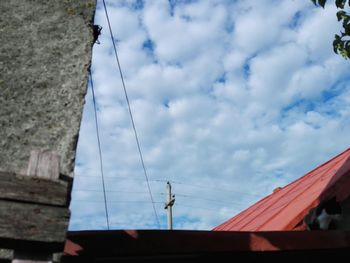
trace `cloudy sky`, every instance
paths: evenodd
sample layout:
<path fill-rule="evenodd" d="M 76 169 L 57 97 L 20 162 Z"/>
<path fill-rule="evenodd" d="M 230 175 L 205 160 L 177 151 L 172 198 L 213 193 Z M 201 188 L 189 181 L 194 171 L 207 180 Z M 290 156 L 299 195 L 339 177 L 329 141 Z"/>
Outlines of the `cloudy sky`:
<path fill-rule="evenodd" d="M 273 191 L 276 187 L 285 185 L 349 147 L 350 113 L 350 92 L 348 62 L 333 53 L 332 47 L 333 35 L 341 30 L 335 15 L 336 7 L 316 8 L 309 0 L 190 1 L 178 0 L 116 1 L 108 0 L 107 4 L 114 35 L 155 203 L 162 228 L 166 228 L 166 212 L 164 208 L 166 180 L 170 180 L 176 199 L 173 212 L 175 229 L 211 229 Z M 99 0 L 94 23 L 103 26 L 100 44 L 94 46 L 92 68 L 98 111 L 110 223 L 112 229 L 153 229 L 158 228 L 140 161 L 102 4 Z M 91 89 L 89 85 L 79 139 L 71 211 L 70 229 L 106 229 L 106 224 Z"/>

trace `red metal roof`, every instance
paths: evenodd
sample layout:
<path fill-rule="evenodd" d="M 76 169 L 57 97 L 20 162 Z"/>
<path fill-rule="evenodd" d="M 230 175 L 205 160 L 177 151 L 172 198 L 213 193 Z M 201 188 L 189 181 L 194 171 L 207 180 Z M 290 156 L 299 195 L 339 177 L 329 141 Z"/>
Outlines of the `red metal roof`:
<path fill-rule="evenodd" d="M 215 231 L 269 231 L 292 230 L 298 230 L 305 229 L 304 225 L 300 224 L 305 216 L 311 208 L 315 207 L 321 202 L 335 196 L 338 201 L 343 201 L 350 195 L 350 148 L 342 153 L 291 183 L 259 201 L 247 209 L 213 229 Z"/>

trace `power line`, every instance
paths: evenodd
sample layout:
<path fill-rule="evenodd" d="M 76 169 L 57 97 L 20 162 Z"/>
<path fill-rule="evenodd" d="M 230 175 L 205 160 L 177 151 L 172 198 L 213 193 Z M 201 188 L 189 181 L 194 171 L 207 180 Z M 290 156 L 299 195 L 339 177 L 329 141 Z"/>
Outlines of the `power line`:
<path fill-rule="evenodd" d="M 261 197 L 261 195 L 243 192 L 241 191 L 225 189 L 216 187 L 212 187 L 204 185 L 194 184 L 185 183 L 177 181 L 161 179 L 149 179 L 150 182 L 158 182 L 165 183 L 168 181 L 174 184 L 183 185 L 191 187 L 208 189 L 209 190 L 223 192 L 234 193 L 251 196 L 256 197 Z M 136 178 L 125 176 L 105 176 L 105 179 L 112 180 L 121 180 L 119 179 L 126 180 L 130 180 L 143 181 L 143 179 Z M 98 176 L 89 175 L 79 176 L 81 175 L 77 175 L 75 176 L 79 178 L 81 177 L 85 177 L 98 178 Z"/>
<path fill-rule="evenodd" d="M 209 190 L 221 192 L 225 192 L 233 194 L 234 193 L 255 197 L 261 197 L 261 195 L 247 193 L 235 190 L 231 190 L 215 187 L 211 187 L 203 185 L 185 183 L 171 180 L 159 179 L 149 179 L 150 182 L 156 182 L 165 183 L 169 181 L 174 184 L 189 186 L 189 187 L 202 188 Z M 142 179 L 125 176 L 105 176 L 106 181 L 107 180 L 128 180 L 145 181 Z M 79 176 L 81 175 L 76 175 L 77 178 L 89 177 L 92 178 L 100 178 L 97 176 L 90 175 Z"/>
<path fill-rule="evenodd" d="M 122 193 L 139 194 L 149 194 L 148 192 L 142 191 L 133 191 L 117 190 L 106 190 L 106 192 L 111 193 Z M 75 193 L 76 191 L 81 192 L 101 192 L 101 190 L 95 189 L 74 189 Z M 164 193 L 152 193 L 155 195 L 164 195 Z"/>
<path fill-rule="evenodd" d="M 96 133 L 98 145 L 99 152 L 100 166 L 102 182 L 102 185 L 104 197 L 104 205 L 105 207 L 106 223 L 108 231 L 110 229 L 109 224 L 109 219 L 107 202 L 105 184 L 104 180 L 103 165 L 103 161 L 101 147 L 100 138 L 98 121 L 97 116 L 97 112 L 95 95 L 93 81 L 91 72 L 91 68 L 89 72 L 90 76 L 90 80 L 92 92 L 93 101 L 94 109 L 95 123 Z"/>
<path fill-rule="evenodd" d="M 201 210 L 205 210 L 214 212 L 218 212 L 218 209 L 201 207 L 197 206 L 187 205 L 189 204 L 184 204 L 180 202 L 178 205 L 180 207 L 186 207 Z M 148 203 L 148 201 L 132 200 L 110 200 L 107 202 L 112 203 Z M 98 203 L 105 202 L 102 200 L 96 200 L 78 199 L 74 199 L 74 202 L 79 202 L 94 203 Z M 156 204 L 160 204 L 164 205 L 164 202 L 158 201 L 153 202 Z"/>
<path fill-rule="evenodd" d="M 107 7 L 105 3 L 105 0 L 102 0 L 103 2 L 106 18 L 107 20 L 110 33 L 111 40 L 113 45 L 115 56 L 117 62 L 120 75 L 124 92 L 127 103 L 131 121 L 134 132 L 135 137 L 140 157 L 141 162 L 146 180 L 148 189 L 154 212 L 157 223 L 159 228 L 160 228 L 160 223 L 157 212 L 155 207 L 153 198 L 146 169 L 144 162 L 142 153 L 135 125 L 127 92 L 121 67 L 119 60 L 117 51 L 111 26 L 108 14 Z"/>
<path fill-rule="evenodd" d="M 107 202 L 112 203 L 148 203 L 148 201 L 129 200 L 110 200 Z M 90 200 L 78 199 L 74 199 L 74 201 L 79 202 L 83 202 L 100 203 L 105 201 L 103 200 Z M 160 202 L 157 201 L 153 203 L 157 204 L 164 204 L 164 202 Z"/>
<path fill-rule="evenodd" d="M 174 184 L 190 186 L 191 187 L 202 188 L 223 192 L 221 191 L 232 193 L 236 193 L 240 194 L 253 196 L 258 197 L 260 197 L 260 195 L 253 194 L 249 193 L 241 192 L 240 191 L 224 189 L 215 187 L 211 187 L 203 185 L 193 184 L 184 183 L 176 181 L 169 180 L 170 182 Z"/>
<path fill-rule="evenodd" d="M 224 201 L 220 200 L 207 198 L 195 196 L 193 195 L 177 194 L 175 195 L 178 197 L 180 197 L 191 198 L 203 200 L 211 202 L 215 202 L 224 204 L 237 205 L 242 205 L 241 203 L 231 202 Z"/>
<path fill-rule="evenodd" d="M 126 176 L 106 176 L 103 178 L 110 180 L 121 180 L 119 179 L 129 180 L 144 181 L 144 179 L 137 178 Z M 77 175 L 79 174 L 75 175 L 75 178 L 83 178 L 87 177 L 92 178 L 99 178 L 99 176 L 91 175 Z M 165 183 L 169 180 L 161 179 L 148 179 L 149 182 L 160 182 Z"/>
<path fill-rule="evenodd" d="M 203 210 L 211 212 L 218 212 L 218 209 L 213 209 L 201 207 L 195 206 L 187 205 L 180 203 L 179 205 L 182 207 L 186 207 L 199 210 Z"/>
<path fill-rule="evenodd" d="M 195 199 L 203 200 L 211 202 L 214 202 L 222 204 L 235 205 L 243 205 L 243 203 L 233 202 L 215 199 L 202 197 L 192 195 L 177 193 L 176 195 L 177 197 L 181 197 Z M 122 194 L 148 194 L 148 192 L 142 191 L 134 191 L 116 190 L 106 190 L 107 193 L 111 193 L 111 194 L 115 193 Z M 101 190 L 95 189 L 74 189 L 75 192 L 101 192 Z M 163 196 L 167 194 L 163 193 L 153 193 L 153 195 L 161 195 Z M 107 202 L 111 202 L 110 200 Z"/>

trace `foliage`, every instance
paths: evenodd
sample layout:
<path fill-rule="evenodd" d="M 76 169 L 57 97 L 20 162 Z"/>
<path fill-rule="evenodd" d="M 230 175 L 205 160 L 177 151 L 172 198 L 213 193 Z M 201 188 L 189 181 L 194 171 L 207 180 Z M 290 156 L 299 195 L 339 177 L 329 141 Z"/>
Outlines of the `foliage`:
<path fill-rule="evenodd" d="M 342 55 L 345 59 L 350 58 L 350 13 L 345 11 L 346 7 L 350 7 L 350 0 L 335 0 L 335 4 L 338 9 L 340 9 L 340 11 L 338 11 L 336 15 L 339 22 L 341 22 L 344 30 L 340 32 L 340 35 L 336 34 L 333 43 L 333 48 L 335 53 Z M 324 8 L 327 1 L 328 0 L 310 0 L 316 5 L 318 5 Z"/>

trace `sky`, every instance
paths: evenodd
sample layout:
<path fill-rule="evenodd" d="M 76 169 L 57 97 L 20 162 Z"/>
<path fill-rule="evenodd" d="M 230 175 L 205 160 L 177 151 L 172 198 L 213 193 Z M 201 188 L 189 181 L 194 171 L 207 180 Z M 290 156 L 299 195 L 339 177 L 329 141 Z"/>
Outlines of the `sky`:
<path fill-rule="evenodd" d="M 331 2 L 325 9 L 316 7 L 308 0 L 190 1 L 178 0 L 118 1 L 106 0 L 112 28 L 147 172 L 156 210 L 162 230 L 167 228 L 167 212 L 164 207 L 167 180 L 171 182 L 176 201 L 173 210 L 174 229 L 210 230 L 272 192 L 277 187 L 282 187 L 349 147 L 350 113 L 350 78 L 347 61 L 334 53 L 332 47 L 333 36 L 341 30 L 335 15 L 336 9 Z M 95 23 L 103 27 L 99 43 L 93 46 L 92 70 L 96 99 L 110 229 L 159 229 L 140 160 L 102 3 L 98 0 Z M 91 88 L 89 84 L 79 138 L 72 196 L 70 230 L 106 229 L 106 221 Z"/>

